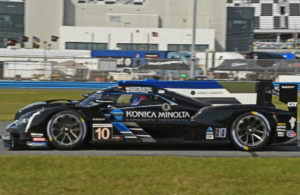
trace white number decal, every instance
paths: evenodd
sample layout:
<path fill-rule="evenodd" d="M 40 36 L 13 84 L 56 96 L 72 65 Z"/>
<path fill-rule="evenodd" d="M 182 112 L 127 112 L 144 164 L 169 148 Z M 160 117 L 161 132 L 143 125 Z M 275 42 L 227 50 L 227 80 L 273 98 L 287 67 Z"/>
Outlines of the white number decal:
<path fill-rule="evenodd" d="M 108 140 L 110 137 L 110 132 L 109 128 L 96 128 L 98 129 L 94 132 L 96 132 L 98 136 L 97 135 L 98 140 Z"/>

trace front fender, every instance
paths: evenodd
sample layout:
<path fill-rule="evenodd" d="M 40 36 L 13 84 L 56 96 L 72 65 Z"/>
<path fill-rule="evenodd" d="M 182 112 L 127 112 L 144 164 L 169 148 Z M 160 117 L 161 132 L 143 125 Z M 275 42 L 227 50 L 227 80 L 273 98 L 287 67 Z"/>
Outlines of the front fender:
<path fill-rule="evenodd" d="M 60 107 L 51 107 L 51 108 L 40 111 L 35 112 L 32 116 L 28 121 L 25 131 L 26 135 L 28 135 L 31 133 L 45 133 L 46 131 L 48 121 L 50 120 L 52 116 L 59 112 L 67 110 L 73 110 L 72 108 Z"/>

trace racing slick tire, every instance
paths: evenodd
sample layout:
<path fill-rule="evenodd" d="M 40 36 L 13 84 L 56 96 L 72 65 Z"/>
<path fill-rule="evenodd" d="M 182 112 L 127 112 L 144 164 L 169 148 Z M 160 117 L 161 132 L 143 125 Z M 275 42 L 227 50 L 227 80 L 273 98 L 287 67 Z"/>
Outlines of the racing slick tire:
<path fill-rule="evenodd" d="M 87 130 L 86 123 L 82 116 L 78 113 L 70 110 L 71 111 L 63 111 L 56 114 L 49 120 L 47 127 L 47 136 L 51 146 L 58 149 L 68 150 L 75 149 L 79 148 L 85 142 L 87 135 Z"/>
<path fill-rule="evenodd" d="M 235 119 L 236 120 L 232 123 L 231 132 L 231 136 L 232 142 L 234 146 L 241 150 L 251 151 L 256 150 L 261 150 L 264 146 L 268 144 L 270 140 L 270 126 L 269 122 L 265 116 L 257 112 L 250 112 L 243 114 Z"/>

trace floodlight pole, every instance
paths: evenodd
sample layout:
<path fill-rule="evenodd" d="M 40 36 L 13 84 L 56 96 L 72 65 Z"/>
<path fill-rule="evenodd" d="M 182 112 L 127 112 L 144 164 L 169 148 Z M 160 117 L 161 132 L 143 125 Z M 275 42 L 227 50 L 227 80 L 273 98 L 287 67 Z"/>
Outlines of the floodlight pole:
<path fill-rule="evenodd" d="M 194 4 L 193 9 L 194 7 L 193 14 L 193 24 L 192 39 L 191 56 L 190 73 L 190 79 L 194 79 L 195 75 L 195 63 L 196 59 L 195 52 L 196 33 L 196 26 L 197 10 L 197 0 L 194 0 Z"/>

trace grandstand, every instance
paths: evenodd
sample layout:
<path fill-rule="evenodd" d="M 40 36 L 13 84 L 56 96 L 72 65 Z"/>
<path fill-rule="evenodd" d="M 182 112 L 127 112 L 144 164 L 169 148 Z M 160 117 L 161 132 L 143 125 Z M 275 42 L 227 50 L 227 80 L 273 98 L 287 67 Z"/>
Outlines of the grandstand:
<path fill-rule="evenodd" d="M 300 38 L 299 29 L 300 31 L 300 0 L 229 0 L 227 6 L 242 7 L 251 7 L 255 8 L 255 23 L 254 21 L 255 28 L 254 32 L 256 41 L 267 42 L 278 42 L 286 41 L 293 38 Z"/>

